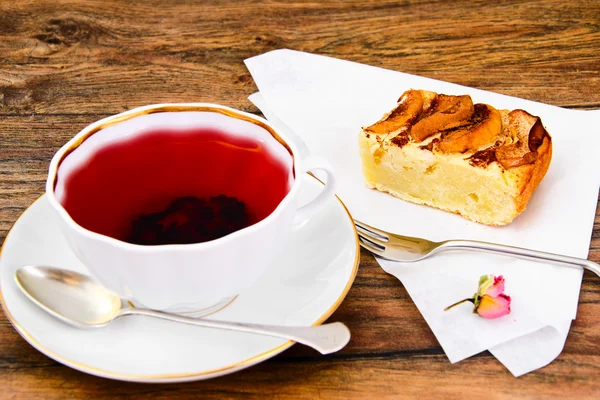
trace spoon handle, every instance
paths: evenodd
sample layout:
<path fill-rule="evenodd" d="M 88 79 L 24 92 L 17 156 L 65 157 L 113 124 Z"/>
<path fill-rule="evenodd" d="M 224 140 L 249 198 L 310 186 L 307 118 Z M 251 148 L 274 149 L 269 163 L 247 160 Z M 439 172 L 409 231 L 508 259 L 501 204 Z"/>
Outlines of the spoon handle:
<path fill-rule="evenodd" d="M 327 354 L 335 352 L 344 347 L 350 339 L 350 331 L 343 323 L 338 322 L 316 326 L 283 326 L 230 322 L 224 322 L 212 320 L 198 319 L 171 314 L 153 310 L 133 308 L 125 308 L 119 313 L 119 317 L 127 315 L 143 315 L 191 325 L 245 332 L 277 337 L 291 340 L 311 347 L 323 354 Z"/>

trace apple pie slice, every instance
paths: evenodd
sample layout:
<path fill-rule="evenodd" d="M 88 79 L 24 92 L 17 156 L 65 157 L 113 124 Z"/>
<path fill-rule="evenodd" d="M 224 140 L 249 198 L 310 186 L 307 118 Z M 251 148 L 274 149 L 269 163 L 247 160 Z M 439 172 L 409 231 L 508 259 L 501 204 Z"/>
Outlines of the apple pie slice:
<path fill-rule="evenodd" d="M 487 104 L 473 104 L 470 95 L 454 96 L 419 90 L 408 90 L 399 98 L 397 106 L 376 123 L 362 129 L 359 142 L 364 177 L 368 186 L 414 203 L 423 204 L 459 214 L 470 220 L 489 225 L 506 225 L 524 210 L 532 194 L 548 170 L 552 154 L 552 142 L 540 119 L 522 110 L 498 110 Z"/>

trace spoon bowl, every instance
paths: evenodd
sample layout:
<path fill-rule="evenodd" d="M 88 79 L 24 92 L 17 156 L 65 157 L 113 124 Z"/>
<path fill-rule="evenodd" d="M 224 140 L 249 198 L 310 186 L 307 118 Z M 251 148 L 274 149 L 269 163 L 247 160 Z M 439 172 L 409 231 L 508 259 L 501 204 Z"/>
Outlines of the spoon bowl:
<path fill-rule="evenodd" d="M 266 335 L 293 340 L 311 347 L 325 355 L 339 350 L 347 344 L 350 338 L 350 332 L 344 324 L 338 322 L 317 326 L 281 326 L 217 321 L 191 318 L 148 309 L 125 307 L 121 298 L 108 290 L 88 276 L 76 272 L 49 266 L 25 266 L 18 269 L 15 274 L 16 283 L 29 299 L 51 315 L 72 326 L 79 328 L 92 328 L 105 326 L 116 319 L 127 315 L 143 315 L 186 324 Z"/>
<path fill-rule="evenodd" d="M 50 267 L 36 266 L 25 266 L 17 270 L 15 276 L 17 284 L 21 289 L 33 302 L 52 315 L 69 324 L 78 328 L 90 328 L 104 326 L 116 318 L 122 309 L 122 301 L 118 296 L 107 290 L 98 283 L 87 276 L 68 270 Z"/>

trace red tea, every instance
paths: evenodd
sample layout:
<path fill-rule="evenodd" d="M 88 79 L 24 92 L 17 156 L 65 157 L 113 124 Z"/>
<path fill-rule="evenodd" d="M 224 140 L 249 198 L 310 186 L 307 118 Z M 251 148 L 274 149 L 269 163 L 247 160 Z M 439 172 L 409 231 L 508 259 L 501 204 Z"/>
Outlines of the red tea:
<path fill-rule="evenodd" d="M 223 195 L 219 195 L 205 199 L 194 197 L 181 197 L 174 200 L 164 210 L 141 215 L 132 222 L 132 230 L 125 241 L 135 244 L 144 245 L 179 244 L 199 243 L 220 238 L 243 228 L 249 225 L 245 204 L 237 199 Z"/>
<path fill-rule="evenodd" d="M 121 240 L 126 241 L 134 235 L 133 225 L 146 215 L 157 215 L 175 204 L 184 204 L 189 210 L 190 205 L 204 203 L 214 209 L 228 210 L 210 200 L 229 202 L 228 198 L 243 203 L 244 223 L 235 229 L 253 224 L 267 217 L 278 205 L 287 194 L 291 185 L 290 171 L 284 162 L 273 156 L 262 142 L 253 139 L 236 137 L 213 129 L 200 128 L 186 131 L 158 130 L 144 133 L 133 138 L 100 148 L 86 163 L 70 173 L 65 182 L 65 192 L 61 202 L 74 221 L 89 230 Z M 191 243 L 200 241 L 179 231 L 176 243 Z M 151 244 L 170 244 L 174 241 L 168 242 Z"/>

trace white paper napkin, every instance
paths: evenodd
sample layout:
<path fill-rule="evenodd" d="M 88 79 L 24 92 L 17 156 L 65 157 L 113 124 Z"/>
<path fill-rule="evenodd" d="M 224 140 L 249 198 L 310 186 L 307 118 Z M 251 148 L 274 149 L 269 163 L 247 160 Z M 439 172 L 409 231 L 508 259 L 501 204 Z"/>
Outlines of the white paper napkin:
<path fill-rule="evenodd" d="M 323 156 L 334 166 L 339 182 L 338 194 L 356 218 L 384 230 L 436 240 L 455 239 L 475 239 L 587 258 L 600 184 L 600 160 L 597 156 L 600 142 L 600 112 L 569 110 L 361 64 L 289 50 L 277 50 L 245 60 L 260 92 L 249 97 L 272 123 L 293 132 L 300 144 L 306 143 L 303 152 Z M 534 194 L 526 211 L 506 227 L 489 227 L 468 221 L 456 215 L 406 202 L 364 187 L 358 148 L 358 136 L 361 127 L 372 124 L 395 105 L 399 96 L 409 88 L 424 89 L 447 94 L 470 94 L 474 102 L 488 103 L 500 109 L 522 108 L 540 117 L 553 139 L 554 153 L 549 172 Z M 451 362 L 457 362 L 487 349 L 517 377 L 546 365 L 559 355 L 565 343 L 571 320 L 575 318 L 582 275 L 579 270 L 485 254 L 463 252 L 442 254 L 418 263 L 407 264 L 378 260 L 384 270 L 400 279 L 439 341 Z M 476 292 L 479 277 L 484 274 L 505 275 L 506 293 L 512 297 L 512 311 L 510 315 L 494 320 L 486 320 L 472 314 L 472 307 L 466 304 L 444 313 L 443 308 Z"/>

